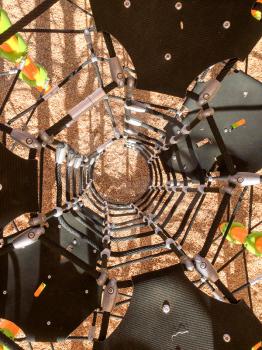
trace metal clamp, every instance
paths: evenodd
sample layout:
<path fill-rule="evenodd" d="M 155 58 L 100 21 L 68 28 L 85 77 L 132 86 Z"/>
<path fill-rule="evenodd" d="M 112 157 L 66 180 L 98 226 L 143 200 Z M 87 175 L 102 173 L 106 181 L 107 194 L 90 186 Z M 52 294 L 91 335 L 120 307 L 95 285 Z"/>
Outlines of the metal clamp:
<path fill-rule="evenodd" d="M 16 237 L 12 242 L 14 249 L 19 249 L 24 248 L 31 245 L 37 241 L 41 235 L 45 233 L 45 229 L 42 227 L 39 227 L 35 228 L 30 228 L 26 230 Z"/>
<path fill-rule="evenodd" d="M 109 59 L 110 72 L 113 80 L 114 81 L 115 81 L 119 87 L 123 87 L 125 83 L 125 81 L 124 72 L 118 57 L 113 57 Z"/>
<path fill-rule="evenodd" d="M 249 186 L 258 185 L 262 183 L 262 176 L 258 174 L 254 173 L 244 172 L 239 172 L 236 174 L 228 177 L 228 180 L 230 183 L 237 184 L 243 187 Z"/>
<path fill-rule="evenodd" d="M 144 113 L 146 112 L 146 106 L 143 104 L 139 102 L 135 101 L 133 101 L 133 102 L 129 104 L 125 103 L 125 108 L 126 110 L 130 110 L 131 112 Z"/>
<path fill-rule="evenodd" d="M 200 256 L 201 255 L 197 255 L 193 258 L 195 265 L 196 269 L 205 280 L 208 280 L 214 283 L 219 280 L 219 277 L 217 272 L 213 266 L 207 259 Z"/>
<path fill-rule="evenodd" d="M 201 106 L 206 104 L 212 100 L 215 97 L 219 90 L 221 86 L 221 82 L 215 79 L 211 79 L 213 80 L 208 81 L 203 90 L 199 96 L 199 101 L 198 101 Z"/>
<path fill-rule="evenodd" d="M 74 159 L 74 163 L 73 165 L 74 169 L 79 169 L 81 165 L 83 159 L 82 156 L 78 155 L 76 155 Z"/>
<path fill-rule="evenodd" d="M 70 149 L 69 148 L 67 155 L 67 165 L 68 167 L 72 167 L 74 164 L 75 159 L 74 159 L 76 154 L 75 154 L 74 150 Z"/>
<path fill-rule="evenodd" d="M 102 239 L 102 243 L 107 244 L 109 244 L 111 240 L 111 239 L 110 235 L 105 235 Z"/>
<path fill-rule="evenodd" d="M 68 146 L 67 145 L 63 143 L 59 143 L 56 148 L 56 164 L 60 164 L 61 166 L 65 160 L 68 149 Z"/>
<path fill-rule="evenodd" d="M 37 149 L 41 148 L 41 145 L 35 137 L 28 132 L 27 131 L 23 131 L 19 129 L 13 129 L 10 134 L 10 137 L 20 144 L 31 149 Z"/>
<path fill-rule="evenodd" d="M 104 256 L 108 257 L 106 258 L 109 259 L 111 255 L 111 251 L 107 248 L 105 248 L 100 254 L 101 258 Z"/>
<path fill-rule="evenodd" d="M 82 114 L 93 107 L 96 104 L 103 99 L 106 95 L 105 91 L 101 88 L 98 88 L 91 94 L 74 107 L 67 113 L 72 117 L 72 121 L 67 124 L 67 127 L 71 126 L 71 124 L 75 122 L 80 116 Z"/>
<path fill-rule="evenodd" d="M 126 123 L 127 123 L 133 126 L 138 126 L 136 127 L 142 126 L 143 122 L 142 124 L 142 121 L 139 120 L 132 117 L 128 117 L 126 116 L 124 120 L 125 122 Z"/>
<path fill-rule="evenodd" d="M 116 301 L 118 294 L 118 290 L 117 283 L 116 279 L 112 278 L 107 284 L 103 294 L 102 305 L 101 304 L 103 312 L 107 312 L 111 313 L 114 307 L 115 307 Z"/>

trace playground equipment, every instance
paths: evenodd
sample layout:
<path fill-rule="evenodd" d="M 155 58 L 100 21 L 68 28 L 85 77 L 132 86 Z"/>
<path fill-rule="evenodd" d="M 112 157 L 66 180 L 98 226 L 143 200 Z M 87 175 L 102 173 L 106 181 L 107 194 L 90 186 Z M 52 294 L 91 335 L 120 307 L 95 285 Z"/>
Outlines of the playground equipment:
<path fill-rule="evenodd" d="M 81 34 L 86 40 L 89 57 L 62 80 L 46 90 L 47 73 L 27 56 L 28 49 L 19 33 L 27 30 L 26 26 L 59 1 L 45 0 L 11 27 L 5 12 L 1 11 L 1 20 L 5 17 L 0 42 L 3 57 L 13 62 L 24 59 L 24 65 L 20 66 L 0 108 L 2 114 L 19 77 L 42 90 L 35 103 L 0 125 L 4 140 L 0 145 L 0 219 L 0 317 L 14 323 L 25 335 L 10 334 L 0 325 L 0 343 L 4 349 L 33 348 L 32 342 L 46 342 L 53 350 L 59 340 L 90 341 L 94 349 L 179 350 L 259 349 L 261 345 L 262 324 L 254 313 L 252 292 L 262 281 L 261 275 L 249 278 L 246 255 L 261 259 L 261 233 L 256 231 L 261 223 L 253 223 L 254 193 L 262 181 L 260 177 L 262 141 L 261 83 L 234 67 L 238 60 L 245 60 L 261 36 L 262 29 L 259 17 L 260 1 L 206 0 L 175 2 L 159 0 L 142 1 L 138 0 L 115 1 L 91 0 L 92 13 L 69 0 L 70 4 L 93 18 L 93 26 L 79 30 L 38 28 L 41 33 Z M 125 147 L 136 150 L 148 165 L 149 185 L 141 197 L 128 203 L 113 202 L 98 191 L 94 179 L 95 165 L 113 144 L 121 141 Z M 93 67 L 99 86 L 52 125 L 34 135 L 28 129 L 37 108 L 51 99 L 86 66 Z M 102 104 L 112 124 L 113 137 L 88 154 L 82 154 L 68 143 L 57 139 L 57 135 L 79 121 L 85 113 Z M 42 204 L 46 153 L 54 155 L 56 206 L 44 213 Z M 135 99 L 136 88 L 185 98 L 182 107 L 174 108 Z M 125 274 L 125 267 L 169 256 L 177 258 L 171 266 L 130 277 Z M 216 196 L 218 200 L 211 223 L 201 222 L 199 237 L 193 236 L 198 251 L 193 250 L 191 233 L 198 217 L 207 202 Z M 243 263 L 244 284 L 234 288 L 222 278 L 228 266 L 239 258 Z M 4 236 L 7 225 L 25 212 L 30 214 L 27 228 Z M 123 65 L 116 52 L 112 35 L 124 46 L 133 62 L 134 68 Z M 97 31 L 102 32 L 108 52 L 108 57 L 97 57 L 93 43 Z M 246 196 L 249 202 L 247 227 L 235 221 Z M 93 315 L 88 334 L 77 336 L 71 334 L 87 317 Z M 116 101 L 122 105 L 124 132 L 120 131 L 112 106 Z M 20 158 L 8 145 L 6 138 L 28 150 L 28 159 Z M 236 251 L 221 265 L 221 251 L 236 242 Z M 99 65 L 102 61 L 108 66 L 112 80 L 106 84 Z M 167 123 L 163 129 L 144 120 L 145 114 Z M 212 79 L 208 75 L 213 65 L 221 63 L 220 71 Z M 108 336 L 111 319 L 121 321 L 119 326 Z M 22 129 L 13 128 L 13 123 L 27 117 Z M 8 55 L 14 42 L 19 43 L 13 59 Z M 183 211 L 175 228 L 172 221 L 182 206 Z M 124 304 L 128 307 L 124 318 L 117 312 Z M 238 292 L 247 292 L 247 302 L 238 299 Z M 139 243 L 136 248 L 123 248 L 124 243 Z M 151 243 L 144 245 L 140 240 L 149 238 Z"/>

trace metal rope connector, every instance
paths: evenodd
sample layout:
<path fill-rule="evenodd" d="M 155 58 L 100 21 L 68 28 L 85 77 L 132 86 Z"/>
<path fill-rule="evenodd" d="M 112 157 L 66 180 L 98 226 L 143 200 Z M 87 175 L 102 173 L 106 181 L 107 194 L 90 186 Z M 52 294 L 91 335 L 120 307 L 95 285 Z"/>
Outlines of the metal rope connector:
<path fill-rule="evenodd" d="M 45 229 L 42 227 L 33 228 L 30 228 L 26 230 L 16 237 L 12 242 L 14 249 L 21 249 L 31 245 L 37 241 L 38 241 L 39 237 L 45 233 Z"/>
<path fill-rule="evenodd" d="M 144 113 L 146 112 L 146 106 L 142 103 L 135 101 L 133 101 L 129 103 L 125 103 L 125 108 L 126 110 L 130 110 L 131 112 Z"/>
<path fill-rule="evenodd" d="M 61 165 L 65 161 L 68 150 L 68 148 L 67 144 L 63 143 L 59 143 L 56 148 L 56 160 L 55 158 L 56 164 L 60 164 Z"/>
<path fill-rule="evenodd" d="M 106 258 L 109 259 L 111 255 L 111 251 L 107 248 L 105 248 L 100 254 L 101 258 L 104 256 L 108 257 Z"/>
<path fill-rule="evenodd" d="M 214 267 L 207 259 L 200 256 L 201 255 L 196 255 L 193 259 L 195 266 L 196 269 L 200 274 L 203 278 L 204 280 L 208 280 L 214 283 L 218 281 L 219 279 L 218 273 L 217 272 Z"/>
<path fill-rule="evenodd" d="M 81 155 L 76 155 L 74 159 L 74 163 L 73 165 L 74 169 L 79 169 L 82 163 L 83 158 L 82 157 Z"/>
<path fill-rule="evenodd" d="M 206 104 L 212 100 L 216 95 L 221 87 L 221 82 L 215 79 L 211 79 L 213 80 L 208 81 L 203 90 L 200 94 L 199 96 L 199 100 L 198 101 L 201 106 Z"/>
<path fill-rule="evenodd" d="M 258 174 L 254 173 L 244 172 L 239 172 L 236 174 L 228 177 L 228 182 L 234 184 L 238 185 L 242 187 L 258 185 L 262 183 L 262 176 Z"/>
<path fill-rule="evenodd" d="M 115 306 L 118 294 L 118 290 L 117 283 L 116 279 L 112 278 L 107 284 L 105 288 L 103 293 L 102 304 L 102 311 L 105 312 L 111 312 Z"/>
<path fill-rule="evenodd" d="M 40 149 L 41 147 L 41 145 L 39 141 L 31 134 L 29 132 L 18 129 L 13 129 L 10 134 L 10 137 L 18 143 L 28 148 L 33 149 Z"/>
<path fill-rule="evenodd" d="M 73 120 L 68 123 L 67 123 L 66 127 L 70 127 L 74 122 L 78 120 L 78 119 L 81 115 L 82 114 L 90 109 L 96 104 L 103 99 L 106 95 L 105 91 L 101 88 L 98 88 L 91 94 L 74 107 L 68 112 L 72 119 Z"/>
<path fill-rule="evenodd" d="M 118 57 L 111 57 L 109 60 L 109 65 L 112 78 L 112 80 L 116 82 L 119 87 L 123 87 L 125 83 L 125 79 L 124 72 L 119 59 Z"/>

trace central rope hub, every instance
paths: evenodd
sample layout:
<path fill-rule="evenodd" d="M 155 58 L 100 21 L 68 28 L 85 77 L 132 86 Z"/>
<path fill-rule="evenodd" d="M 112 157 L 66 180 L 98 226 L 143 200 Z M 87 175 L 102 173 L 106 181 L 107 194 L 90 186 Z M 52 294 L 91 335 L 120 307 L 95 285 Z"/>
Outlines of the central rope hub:
<path fill-rule="evenodd" d="M 127 204 L 135 201 L 144 194 L 150 184 L 149 169 L 146 161 L 142 155 L 136 150 L 125 147 L 125 142 L 122 140 L 118 140 L 112 144 L 98 160 L 95 165 L 94 172 L 94 184 L 97 190 L 104 198 L 106 200 L 116 203 L 123 203 Z"/>

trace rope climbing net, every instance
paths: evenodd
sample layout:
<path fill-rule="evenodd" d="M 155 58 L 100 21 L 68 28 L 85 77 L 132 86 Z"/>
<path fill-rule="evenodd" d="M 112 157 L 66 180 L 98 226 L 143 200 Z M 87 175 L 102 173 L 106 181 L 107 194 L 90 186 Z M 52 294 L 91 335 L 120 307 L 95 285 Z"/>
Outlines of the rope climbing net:
<path fill-rule="evenodd" d="M 136 51 L 127 53 L 112 35 L 101 29 L 100 18 L 96 15 L 101 1 L 90 1 L 93 10 L 72 1 L 45 0 L 12 25 L 6 10 L 0 9 L 0 56 L 9 65 L 0 75 L 6 85 L 0 107 L 2 139 L 0 146 L 0 223 L 1 227 L 0 246 L 0 349 L 35 349 L 44 341 L 44 348 L 60 349 L 60 341 L 70 341 L 62 346 L 83 342 L 84 346 L 96 349 L 223 349 L 240 347 L 256 350 L 261 348 L 260 297 L 262 242 L 261 222 L 259 218 L 261 191 L 260 159 L 261 137 L 257 135 L 261 122 L 261 83 L 248 75 L 248 55 L 244 73 L 235 67 L 240 57 L 233 55 L 199 73 L 181 99 L 164 95 L 161 104 L 155 92 L 163 92 L 161 87 L 145 94 L 138 90 L 141 66 Z M 51 81 L 49 72 L 39 58 L 35 59 L 24 37 L 38 33 L 42 38 L 57 35 L 82 37 L 87 53 L 82 64 L 70 71 L 58 82 Z M 122 201 L 105 194 L 103 190 L 108 185 L 97 182 L 97 167 L 114 146 L 137 154 L 145 184 L 139 190 L 139 194 Z M 26 27 L 52 8 L 61 5 L 84 16 L 87 25 L 84 29 Z M 97 109 L 103 116 L 103 122 L 110 130 L 107 139 L 85 152 L 88 137 L 83 133 L 82 140 L 70 139 L 71 132 L 78 124 L 82 129 L 93 114 L 97 119 Z M 8 118 L 6 110 L 18 87 L 27 85 L 34 90 L 35 102 Z M 65 97 L 66 113 L 47 126 L 38 120 L 40 111 L 54 101 L 59 106 L 64 89 L 70 95 L 71 107 Z M 88 74 L 98 87 L 84 94 L 76 104 L 71 83 Z M 136 1 L 118 1 L 119 15 L 129 26 L 127 11 L 138 5 Z M 261 25 L 261 0 L 251 6 L 248 15 L 254 23 Z M 55 204 L 45 187 L 48 176 L 55 181 Z M 159 65 L 172 64 L 174 57 L 172 50 L 163 55 Z M 226 33 L 234 24 L 235 17 L 221 23 Z M 18 216 L 30 213 L 27 223 L 19 226 Z M 178 32 L 186 31 L 187 22 L 180 18 Z M 184 3 L 176 2 L 175 11 L 182 11 Z M 261 29 L 251 27 L 261 35 Z M 250 52 L 255 45 L 248 43 Z M 150 4 L 153 13 L 157 10 Z"/>

